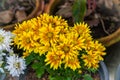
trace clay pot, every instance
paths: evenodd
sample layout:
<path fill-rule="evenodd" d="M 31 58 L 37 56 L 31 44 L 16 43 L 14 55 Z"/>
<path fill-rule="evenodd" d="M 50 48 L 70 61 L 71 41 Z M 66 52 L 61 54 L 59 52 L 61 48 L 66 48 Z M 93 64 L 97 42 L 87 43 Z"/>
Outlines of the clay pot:
<path fill-rule="evenodd" d="M 108 69 L 106 65 L 103 61 L 100 62 L 100 66 L 98 70 L 98 71 L 100 75 L 100 80 L 109 80 L 109 76 Z"/>

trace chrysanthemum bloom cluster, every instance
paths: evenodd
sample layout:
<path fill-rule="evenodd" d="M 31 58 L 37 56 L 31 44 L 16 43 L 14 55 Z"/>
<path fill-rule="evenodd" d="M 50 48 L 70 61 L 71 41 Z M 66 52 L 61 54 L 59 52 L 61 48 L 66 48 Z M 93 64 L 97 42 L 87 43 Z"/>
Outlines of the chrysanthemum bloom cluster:
<path fill-rule="evenodd" d="M 9 31 L 6 31 L 2 29 L 0 29 L 0 73 L 7 73 L 13 76 L 20 76 L 18 75 L 25 73 L 22 71 L 26 69 L 26 67 L 25 60 L 23 58 L 19 57 L 17 56 L 19 55 L 15 55 L 15 52 L 14 54 L 13 50 L 11 46 L 14 35 Z"/>
<path fill-rule="evenodd" d="M 7 55 L 3 52 L 6 51 L 10 52 L 11 51 L 10 46 L 12 39 L 13 36 L 11 32 L 7 31 L 9 32 L 4 31 L 6 30 L 0 29 L 0 72 L 2 72 L 3 74 L 4 71 L 2 67 L 3 63 L 4 63 L 3 56 L 5 56 Z"/>
<path fill-rule="evenodd" d="M 38 56 L 45 55 L 45 59 L 46 65 L 50 65 L 50 68 L 57 69 L 62 68 L 60 67 L 68 68 L 72 69 L 74 71 L 77 69 L 81 69 L 84 67 L 89 68 L 87 69 L 92 68 L 96 69 L 99 67 L 98 64 L 100 60 L 103 60 L 103 57 L 101 56 L 105 55 L 105 51 L 104 53 L 105 48 L 102 44 L 97 41 L 93 41 L 93 40 L 90 34 L 91 32 L 88 25 L 84 23 L 75 24 L 73 27 L 69 27 L 66 21 L 60 17 L 56 16 L 51 16 L 47 14 L 43 14 L 36 18 L 30 19 L 32 20 L 25 21 L 21 24 L 17 24 L 15 29 L 13 32 L 15 35 L 14 42 L 17 46 L 19 48 L 24 50 L 24 52 L 23 56 L 25 57 L 29 56 L 32 52 L 37 53 L 40 55 Z"/>

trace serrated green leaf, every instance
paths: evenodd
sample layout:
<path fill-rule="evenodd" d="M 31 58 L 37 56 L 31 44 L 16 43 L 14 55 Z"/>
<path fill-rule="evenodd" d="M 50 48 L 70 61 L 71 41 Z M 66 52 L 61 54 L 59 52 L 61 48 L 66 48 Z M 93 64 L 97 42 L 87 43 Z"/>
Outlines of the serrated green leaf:
<path fill-rule="evenodd" d="M 72 13 L 74 18 L 74 22 L 77 23 L 78 22 L 82 22 L 83 21 L 86 10 L 86 0 L 75 0 L 75 1 L 72 8 Z"/>
<path fill-rule="evenodd" d="M 86 74 L 83 76 L 84 80 L 92 80 L 94 79 L 90 76 L 92 75 Z"/>

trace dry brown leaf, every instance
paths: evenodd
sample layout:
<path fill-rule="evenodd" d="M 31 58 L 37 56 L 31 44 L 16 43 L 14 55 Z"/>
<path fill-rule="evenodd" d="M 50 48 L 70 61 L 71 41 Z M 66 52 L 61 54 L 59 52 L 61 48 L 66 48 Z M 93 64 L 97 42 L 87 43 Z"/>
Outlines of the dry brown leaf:
<path fill-rule="evenodd" d="M 113 7 L 113 0 L 104 0 L 105 2 L 106 9 L 107 8 L 112 9 Z"/>
<path fill-rule="evenodd" d="M 14 14 L 11 10 L 8 10 L 0 12 L 0 23 L 8 23 L 12 21 Z"/>
<path fill-rule="evenodd" d="M 14 4 L 16 0 L 7 0 L 5 1 L 9 4 Z"/>
<path fill-rule="evenodd" d="M 99 22 L 99 19 L 91 19 L 93 20 L 84 21 L 87 23 L 92 27 L 94 26 L 98 26 Z"/>
<path fill-rule="evenodd" d="M 15 15 L 16 18 L 18 22 L 25 20 L 27 16 L 26 15 L 25 11 L 23 10 L 18 10 Z"/>
<path fill-rule="evenodd" d="M 113 2 L 114 4 L 119 5 L 120 4 L 120 0 L 113 0 Z"/>
<path fill-rule="evenodd" d="M 101 7 L 105 7 L 104 6 L 109 9 L 112 9 L 113 7 L 113 0 L 100 0 L 96 1 L 97 5 L 97 6 Z"/>
<path fill-rule="evenodd" d="M 97 0 L 96 2 L 97 6 L 99 6 L 100 7 L 102 3 L 103 5 L 104 1 L 105 0 Z"/>
<path fill-rule="evenodd" d="M 66 18 L 68 18 L 72 16 L 72 7 L 70 6 L 66 6 L 65 8 L 61 8 L 57 13 L 56 11 L 56 14 L 62 16 Z"/>

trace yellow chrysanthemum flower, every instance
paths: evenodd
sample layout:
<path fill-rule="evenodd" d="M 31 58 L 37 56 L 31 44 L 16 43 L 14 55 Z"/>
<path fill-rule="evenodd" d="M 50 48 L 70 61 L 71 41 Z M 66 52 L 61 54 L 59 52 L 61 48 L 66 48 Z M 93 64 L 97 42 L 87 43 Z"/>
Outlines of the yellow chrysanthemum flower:
<path fill-rule="evenodd" d="M 84 49 L 89 48 L 87 47 L 88 45 L 92 40 L 92 36 L 90 34 L 91 32 L 89 27 L 86 23 L 82 22 L 84 23 L 79 23 L 78 25 L 78 23 L 73 25 L 75 26 L 71 28 L 71 31 L 78 34 L 83 40 L 84 38 L 84 46 L 85 44 Z"/>
<path fill-rule="evenodd" d="M 55 69 L 53 70 L 58 69 L 58 67 L 61 67 L 63 57 L 64 58 L 65 57 L 63 52 L 59 51 L 55 49 L 52 49 L 52 51 L 49 51 L 46 56 L 45 62 L 47 62 L 46 65 L 50 64 L 50 68 L 51 68 Z"/>
<path fill-rule="evenodd" d="M 93 53 L 97 55 L 98 59 L 99 60 L 103 60 L 103 56 L 107 54 L 103 51 L 105 51 L 105 47 L 100 43 L 98 41 L 94 41 L 94 43 L 91 48 L 92 51 L 93 49 Z"/>
<path fill-rule="evenodd" d="M 83 22 L 84 23 L 79 23 L 78 25 L 78 23 L 73 25 L 75 26 L 73 27 L 75 32 L 76 32 L 82 35 L 83 34 L 90 34 L 91 32 L 89 27 L 88 24 L 87 24 Z"/>
<path fill-rule="evenodd" d="M 51 24 L 53 28 L 58 28 L 63 29 L 67 27 L 68 27 L 67 21 L 66 21 L 60 17 L 56 16 L 51 16 L 47 14 L 42 14 L 44 15 L 39 15 L 41 16 L 37 18 L 40 22 L 41 20 L 43 25 L 46 24 L 48 25 Z"/>
<path fill-rule="evenodd" d="M 99 61 L 103 60 L 103 56 L 107 53 L 103 52 L 105 51 L 105 47 L 103 45 L 102 47 L 102 43 L 101 45 L 98 41 L 90 41 L 87 48 L 86 47 L 87 54 L 83 54 L 82 57 L 83 61 L 85 62 L 85 66 L 87 66 L 89 68 L 98 68 L 98 65 Z"/>
<path fill-rule="evenodd" d="M 20 42 L 19 40 L 18 45 L 19 43 L 21 50 L 23 47 L 23 50 L 28 50 L 28 52 L 32 52 L 35 46 L 35 44 L 33 40 L 31 35 L 30 34 L 32 33 L 24 33 L 23 36 L 19 37 Z"/>
<path fill-rule="evenodd" d="M 89 68 L 97 68 L 92 65 L 98 64 L 99 60 L 97 58 L 97 54 L 94 54 L 92 50 L 89 51 L 87 51 L 87 54 L 83 54 L 81 58 L 82 58 L 85 63 L 84 65 L 88 67 Z"/>
<path fill-rule="evenodd" d="M 41 27 L 43 28 L 39 29 L 40 33 L 41 34 L 39 34 L 41 39 L 41 43 L 45 44 L 48 43 L 46 44 L 51 43 L 55 43 L 57 41 L 58 35 L 60 30 L 58 29 L 53 28 L 51 25 L 46 25 L 46 27 Z"/>
<path fill-rule="evenodd" d="M 75 48 L 78 50 L 83 50 L 81 49 L 85 48 L 85 39 L 77 33 L 70 31 L 72 32 L 70 32 L 66 35 L 68 40 L 72 39 L 70 40 L 72 40 L 72 44 L 74 45 L 74 49 Z"/>
<path fill-rule="evenodd" d="M 81 68 L 79 60 L 78 61 L 77 57 L 73 58 L 69 58 L 66 62 L 65 60 L 65 68 L 69 67 L 74 71 L 79 68 Z"/>
<path fill-rule="evenodd" d="M 15 44 L 20 48 L 23 48 L 25 51 L 26 49 L 30 51 L 28 52 L 31 52 L 33 47 L 34 47 L 34 43 L 35 43 L 33 39 L 33 36 L 37 35 L 33 33 L 37 33 L 38 32 L 33 30 L 35 30 L 35 25 L 33 25 L 36 21 L 36 19 L 34 19 L 32 20 L 25 21 L 21 24 L 17 24 L 14 31 L 13 30 L 13 34 L 15 34 L 14 43 Z"/>
<path fill-rule="evenodd" d="M 65 56 L 65 60 L 67 60 L 71 58 L 79 55 L 79 51 L 78 53 L 79 47 L 78 48 L 79 44 L 78 45 L 72 41 L 74 40 L 68 36 L 70 36 L 71 35 L 66 36 L 62 35 L 59 36 L 60 40 L 60 43 L 57 43 L 60 45 L 57 46 L 58 50 L 63 52 Z"/>
<path fill-rule="evenodd" d="M 40 57 L 43 53 L 44 54 L 50 50 L 51 50 L 50 44 L 46 44 L 36 43 L 36 49 L 35 47 L 33 51 L 36 53 L 39 53 Z"/>

